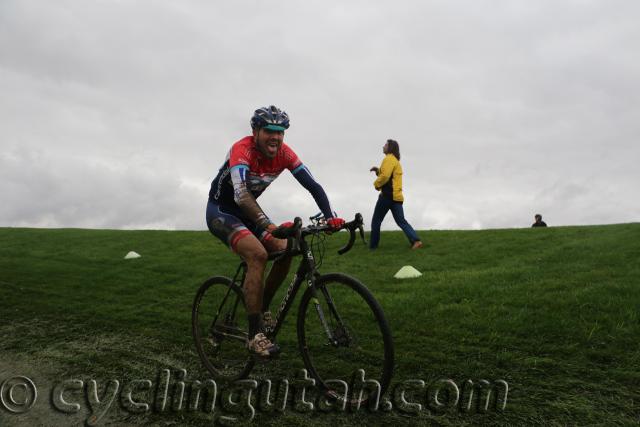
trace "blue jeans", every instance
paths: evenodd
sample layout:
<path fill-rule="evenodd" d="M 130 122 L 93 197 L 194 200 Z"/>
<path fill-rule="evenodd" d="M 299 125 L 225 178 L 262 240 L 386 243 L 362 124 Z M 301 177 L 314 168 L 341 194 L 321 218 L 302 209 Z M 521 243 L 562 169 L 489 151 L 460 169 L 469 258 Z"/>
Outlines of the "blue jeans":
<path fill-rule="evenodd" d="M 403 231 L 411 244 L 420 240 L 412 226 L 408 223 L 404 217 L 403 207 L 402 202 L 396 202 L 386 197 L 382 196 L 378 198 L 373 215 L 371 227 L 371 232 L 369 245 L 371 249 L 377 248 L 380 240 L 380 227 L 383 220 L 389 210 L 391 210 L 394 219 L 396 223 Z"/>

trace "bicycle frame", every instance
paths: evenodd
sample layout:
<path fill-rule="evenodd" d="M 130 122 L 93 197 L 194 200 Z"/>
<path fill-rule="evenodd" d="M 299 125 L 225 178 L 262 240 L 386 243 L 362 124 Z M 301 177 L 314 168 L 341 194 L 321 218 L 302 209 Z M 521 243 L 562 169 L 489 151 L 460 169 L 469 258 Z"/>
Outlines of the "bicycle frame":
<path fill-rule="evenodd" d="M 315 260 L 307 242 L 301 238 L 299 252 L 294 253 L 290 256 L 302 255 L 302 258 L 291 282 L 288 287 L 284 297 L 280 304 L 276 314 L 276 325 L 274 331 L 266 331 L 269 338 L 275 338 L 284 320 L 292 305 L 295 298 L 303 283 L 306 281 L 308 286 L 312 288 L 315 294 L 315 277 L 317 274 Z M 238 268 L 232 282 L 243 289 L 244 281 L 247 269 L 247 264 L 243 261 Z M 223 306 L 231 291 L 230 287 L 223 300 L 221 306 Z M 237 299 L 234 305 L 233 316 L 235 316 L 235 309 L 239 301 Z M 219 313 L 217 313 L 211 325 L 216 323 Z M 278 257 L 271 255 L 270 260 L 276 259 Z M 241 273 L 241 277 L 238 281 L 238 279 Z M 325 323 L 323 317 L 322 322 Z"/>

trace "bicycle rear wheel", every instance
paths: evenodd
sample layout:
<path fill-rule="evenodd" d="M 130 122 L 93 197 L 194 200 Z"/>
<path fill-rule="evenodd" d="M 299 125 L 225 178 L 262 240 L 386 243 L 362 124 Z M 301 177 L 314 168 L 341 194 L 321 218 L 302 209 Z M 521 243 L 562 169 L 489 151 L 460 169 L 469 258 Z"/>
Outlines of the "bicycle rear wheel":
<path fill-rule="evenodd" d="M 248 328 L 247 315 L 242 290 L 229 279 L 225 277 L 216 276 L 209 279 L 201 285 L 194 300 L 192 311 L 192 333 L 199 356 L 206 368 L 216 379 L 233 381 L 247 376 L 253 368 L 254 361 L 248 354 L 245 346 Z"/>
<path fill-rule="evenodd" d="M 316 380 L 319 387 L 326 395 L 352 405 L 363 403 L 379 393 L 383 395 L 389 386 L 393 372 L 394 360 L 394 351 L 391 333 L 382 309 L 369 290 L 359 281 L 349 276 L 337 273 L 318 276 L 315 285 L 315 297 L 312 288 L 307 289 L 300 303 L 297 324 L 299 345 L 303 360 L 310 376 Z M 358 390 L 357 370 L 363 370 L 365 381 L 375 380 L 381 388 L 371 387 L 371 381 L 361 394 Z M 340 381 L 346 383 L 349 389 L 347 396 L 344 388 L 338 385 Z"/>

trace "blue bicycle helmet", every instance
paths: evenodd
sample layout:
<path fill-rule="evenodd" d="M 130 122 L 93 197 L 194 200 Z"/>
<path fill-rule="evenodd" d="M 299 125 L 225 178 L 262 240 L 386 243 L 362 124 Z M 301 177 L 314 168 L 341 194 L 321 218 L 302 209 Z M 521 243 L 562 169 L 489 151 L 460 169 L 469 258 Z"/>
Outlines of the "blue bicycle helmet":
<path fill-rule="evenodd" d="M 250 121 L 252 129 L 258 129 L 263 128 L 278 131 L 283 131 L 289 128 L 290 122 L 289 117 L 285 111 L 281 110 L 275 106 L 272 105 L 268 107 L 263 107 L 255 110 L 254 114 Z"/>

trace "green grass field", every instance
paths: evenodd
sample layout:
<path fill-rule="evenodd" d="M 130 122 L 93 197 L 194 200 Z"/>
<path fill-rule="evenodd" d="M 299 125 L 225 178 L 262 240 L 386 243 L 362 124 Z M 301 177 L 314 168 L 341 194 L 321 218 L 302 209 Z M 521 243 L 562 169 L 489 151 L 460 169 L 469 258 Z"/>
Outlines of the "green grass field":
<path fill-rule="evenodd" d="M 424 406 L 418 414 L 395 408 L 390 411 L 343 413 L 304 412 L 291 406 L 282 413 L 257 412 L 253 422 L 259 425 L 638 425 L 640 420 L 640 224 L 473 231 L 424 231 L 425 249 L 411 252 L 401 232 L 384 232 L 379 250 L 370 253 L 360 241 L 348 255 L 338 256 L 335 251 L 346 241 L 346 233 L 329 237 L 322 272 L 343 272 L 358 278 L 370 288 L 384 308 L 394 336 L 396 353 L 395 385 L 411 380 L 424 380 L 425 389 L 414 388 L 407 398 Z M 12 414 L 0 405 L 0 425 L 82 425 L 91 413 L 81 390 L 66 391 L 65 400 L 80 403 L 80 411 L 68 415 L 51 408 L 51 388 L 67 379 L 96 380 L 101 403 L 107 381 L 117 379 L 122 386 L 144 378 L 155 382 L 162 369 L 187 371 L 186 381 L 209 378 L 195 352 L 190 329 L 191 304 L 199 284 L 212 275 L 233 275 L 238 259 L 207 232 L 16 229 L 0 229 L 0 383 L 18 374 L 30 377 L 39 389 L 36 404 L 26 414 Z M 506 381 L 509 386 L 505 410 L 495 408 L 462 410 L 460 405 L 437 410 L 428 396 L 446 378 L 461 386 L 468 380 Z M 139 414 L 129 412 L 115 401 L 99 425 L 211 425 L 225 422 L 221 415 L 233 415 L 234 408 L 218 406 L 213 414 L 168 408 Z M 255 370 L 257 380 L 291 378 L 303 365 L 295 344 L 295 312 L 291 311 L 278 339 L 284 351 L 280 359 Z M 402 265 L 412 265 L 424 274 L 418 279 L 399 281 L 392 276 Z M 137 391 L 138 399 L 152 403 L 153 391 Z M 122 260 L 130 249 L 143 254 L 141 259 Z M 27 392 L 18 386 L 13 400 L 20 401 Z M 246 407 L 234 416 L 247 420 Z"/>

